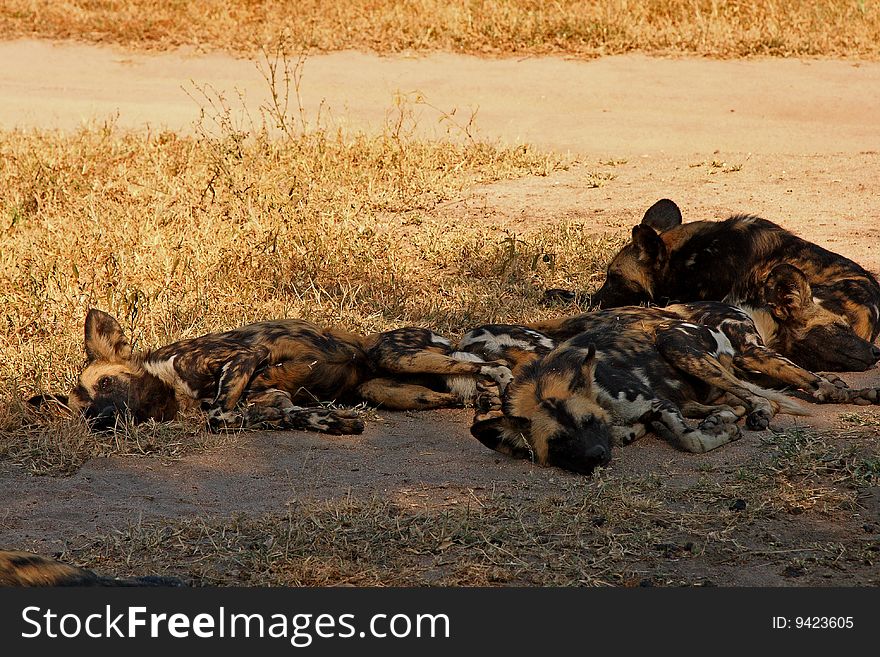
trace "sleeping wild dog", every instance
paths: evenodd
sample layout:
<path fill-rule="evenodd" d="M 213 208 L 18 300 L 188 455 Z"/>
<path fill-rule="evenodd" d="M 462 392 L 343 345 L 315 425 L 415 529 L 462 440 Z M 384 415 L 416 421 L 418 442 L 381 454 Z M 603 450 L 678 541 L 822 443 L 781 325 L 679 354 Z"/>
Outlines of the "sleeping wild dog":
<path fill-rule="evenodd" d="M 875 276 L 849 259 L 803 239 L 765 219 L 741 214 L 722 221 L 699 221 L 683 224 L 679 207 L 670 199 L 662 199 L 647 210 L 641 223 L 632 229 L 632 240 L 611 259 L 604 284 L 592 295 L 576 294 L 562 290 L 547 290 L 546 298 L 573 298 L 577 296 L 603 308 L 649 303 L 662 305 L 701 300 L 725 301 L 747 310 L 761 329 L 766 345 L 814 371 L 863 371 L 880 361 L 880 350 L 872 344 L 880 331 L 880 286 Z M 796 306 L 778 300 L 787 296 L 796 296 L 799 302 Z"/>
<path fill-rule="evenodd" d="M 483 358 L 507 358 L 515 378 L 502 397 L 482 396 L 471 431 L 486 446 L 509 455 L 586 474 L 609 461 L 612 445 L 627 444 L 651 430 L 686 452 L 706 452 L 741 437 L 737 420 L 745 414 L 748 429 L 765 429 L 776 412 L 805 414 L 804 407 L 791 397 L 744 380 L 748 376 L 760 376 L 763 383 L 801 391 L 813 402 L 876 404 L 880 398 L 880 389 L 847 389 L 836 377 L 826 378 L 804 369 L 765 346 L 751 318 L 737 308 L 717 302 L 701 302 L 664 308 L 631 307 L 597 312 L 529 325 L 487 325 L 473 330 L 460 341 L 459 349 L 472 351 Z M 702 419 L 696 428 L 689 426 L 684 417 Z"/>
<path fill-rule="evenodd" d="M 199 404 L 206 411 L 211 429 L 238 426 L 312 430 L 334 434 L 360 433 L 365 426 L 354 411 L 315 406 L 318 401 L 365 401 L 392 410 L 427 409 L 461 404 L 484 379 L 505 388 L 511 378 L 510 370 L 502 362 L 486 362 L 467 353 L 454 357 L 451 342 L 426 329 L 406 328 L 364 336 L 337 329 L 322 328 L 302 320 L 291 319 L 261 322 L 224 332 L 184 340 L 153 350 L 134 354 L 118 322 L 108 314 L 92 308 L 85 319 L 86 366 L 66 403 L 72 410 L 82 412 L 96 430 L 112 429 L 122 416 L 130 416 L 135 422 L 172 420 L 180 410 Z M 469 379 L 472 385 L 461 391 L 462 379 Z"/>
<path fill-rule="evenodd" d="M 99 575 L 89 570 L 79 568 L 36 554 L 20 551 L 0 550 L 0 586 L 21 586 L 28 587 L 57 586 L 101 586 L 163 586 L 178 587 L 185 584 L 177 578 L 161 576 L 146 576 L 131 578 L 121 578 Z"/>

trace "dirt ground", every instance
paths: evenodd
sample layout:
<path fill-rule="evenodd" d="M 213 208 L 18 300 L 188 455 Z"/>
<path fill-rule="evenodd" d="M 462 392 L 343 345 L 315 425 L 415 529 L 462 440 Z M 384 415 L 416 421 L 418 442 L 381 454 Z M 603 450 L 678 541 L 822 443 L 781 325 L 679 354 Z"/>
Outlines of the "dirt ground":
<path fill-rule="evenodd" d="M 437 218 L 516 228 L 567 219 L 601 232 L 626 233 L 651 203 L 665 196 L 677 201 L 687 220 L 719 218 L 738 212 L 757 213 L 880 272 L 880 198 L 875 191 L 880 163 L 880 63 L 776 60 L 732 61 L 614 57 L 585 62 L 560 59 L 487 60 L 441 54 L 415 59 L 343 53 L 309 58 L 302 92 L 308 108 L 323 105 L 338 124 L 381 129 L 395 92 L 420 91 L 431 104 L 447 112 L 459 107 L 455 121 L 476 108 L 480 136 L 571 152 L 578 163 L 563 173 L 480 186 L 435 210 Z M 8 463 L 0 463 L 0 487 L 7 495 L 0 516 L 0 545 L 56 552 L 98 534 L 145 520 L 284 511 L 294 501 L 383 496 L 405 508 L 435 509 L 499 494 L 542 496 L 577 477 L 500 457 L 469 437 L 470 411 L 452 410 L 417 414 L 380 412 L 361 437 L 328 438 L 306 433 L 240 434 L 222 446 L 174 460 L 131 456 L 94 459 L 69 478 L 35 477 Z M 259 104 L 259 76 L 252 64 L 218 55 L 134 54 L 89 46 L 19 41 L 0 43 L 0 76 L 0 127 L 74 128 L 84 120 L 117 113 L 120 126 L 188 130 L 199 109 L 181 88 L 193 83 L 246 89 L 249 102 Z M 709 581 L 728 585 L 877 584 L 877 562 L 792 564 L 788 557 L 816 545 L 839 544 L 852 552 L 854 542 L 879 541 L 880 490 L 875 481 L 858 491 L 858 504 L 845 512 L 804 514 L 759 521 L 735 538 L 749 548 L 749 559 L 698 557 L 660 565 L 646 558 L 642 573 L 671 572 L 670 581 Z M 683 454 L 651 436 L 616 452 L 610 472 L 621 475 L 659 474 L 672 492 L 708 476 L 720 482 L 735 469 L 762 460 L 762 435 L 747 431 L 742 440 L 704 456 Z M 879 432 L 876 411 L 826 405 L 809 418 L 778 417 L 775 428 L 802 426 L 852 433 L 843 413 L 859 411 L 864 425 L 855 440 L 876 449 Z M 843 377 L 854 385 L 880 385 L 880 373 L 876 371 Z M 429 130 L 444 130 L 448 123 L 424 122 Z M 417 105 L 425 117 L 435 110 Z"/>

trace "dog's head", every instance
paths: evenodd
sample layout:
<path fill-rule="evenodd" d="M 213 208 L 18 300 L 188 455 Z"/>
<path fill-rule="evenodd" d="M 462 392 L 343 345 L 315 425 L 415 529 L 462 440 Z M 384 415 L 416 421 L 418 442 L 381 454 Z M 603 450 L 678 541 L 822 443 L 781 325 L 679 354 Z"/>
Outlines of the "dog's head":
<path fill-rule="evenodd" d="M 158 382 L 144 370 L 138 359 L 133 358 L 130 344 L 118 322 L 108 314 L 92 308 L 87 315 L 85 323 L 85 349 L 87 357 L 86 367 L 80 375 L 78 383 L 68 397 L 68 407 L 85 415 L 94 430 L 108 430 L 115 427 L 119 419 L 129 415 L 136 423 L 152 418 L 164 420 L 174 404 L 173 396 L 162 395 L 152 399 L 150 393 Z"/>
<path fill-rule="evenodd" d="M 654 301 L 657 285 L 664 275 L 668 266 L 669 251 L 660 234 L 682 224 L 682 215 L 677 205 L 669 199 L 662 199 L 648 209 L 639 225 L 632 228 L 631 241 L 616 254 L 608 265 L 605 282 L 599 290 L 592 295 L 591 303 L 606 308 L 634 305 Z"/>
<path fill-rule="evenodd" d="M 590 474 L 598 466 L 606 465 L 611 459 L 611 439 L 609 417 L 597 402 L 594 377 L 595 363 L 595 347 L 587 349 L 562 346 L 541 359 L 526 366 L 507 390 L 502 411 L 477 416 L 470 432 L 487 447 L 516 458 L 528 459 L 542 465 L 553 466 L 583 474 Z"/>
<path fill-rule="evenodd" d="M 772 269 L 764 284 L 762 296 L 768 310 L 776 322 L 768 345 L 792 359 L 796 364 L 813 371 L 863 371 L 875 365 L 880 359 L 880 349 L 857 335 L 846 318 L 827 309 L 815 300 L 810 284 L 801 270 L 789 264 L 779 264 Z"/>

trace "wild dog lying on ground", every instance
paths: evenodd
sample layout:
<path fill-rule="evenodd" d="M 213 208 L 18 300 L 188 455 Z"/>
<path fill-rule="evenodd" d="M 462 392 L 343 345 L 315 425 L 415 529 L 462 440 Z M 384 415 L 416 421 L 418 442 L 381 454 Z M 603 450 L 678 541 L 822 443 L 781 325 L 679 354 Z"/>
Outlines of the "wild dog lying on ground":
<path fill-rule="evenodd" d="M 68 565 L 49 558 L 28 552 L 0 550 L 0 586 L 170 586 L 175 587 L 184 586 L 183 582 L 177 578 L 160 576 L 148 576 L 132 578 L 120 578 L 98 575 L 91 571 Z"/>
<path fill-rule="evenodd" d="M 647 210 L 641 223 L 632 229 L 632 240 L 611 259 L 603 286 L 592 295 L 580 295 L 592 304 L 606 308 L 647 303 L 661 304 L 705 300 L 725 301 L 749 311 L 760 327 L 764 321 L 774 323 L 774 332 L 764 331 L 766 345 L 809 369 L 821 371 L 862 371 L 880 361 L 880 350 L 872 344 L 880 331 L 880 286 L 875 276 L 851 260 L 798 237 L 774 223 L 758 217 L 741 215 L 717 222 L 700 221 L 683 224 L 680 210 L 672 200 L 662 199 Z M 572 298 L 579 295 L 562 290 L 548 290 L 545 298 Z M 795 308 L 778 300 L 787 295 L 796 295 L 801 303 Z"/>
<path fill-rule="evenodd" d="M 750 317 L 735 307 L 711 301 L 660 308 L 628 307 L 528 325 L 488 325 L 472 330 L 458 345 L 484 358 L 507 358 L 515 378 L 501 398 L 482 397 L 471 432 L 489 448 L 517 457 L 586 474 L 609 461 L 611 444 L 628 444 L 651 429 L 685 451 L 705 452 L 741 437 L 737 419 L 745 414 L 747 428 L 765 429 L 777 411 L 804 414 L 804 408 L 791 398 L 743 380 L 742 375 L 758 373 L 771 384 L 804 391 L 813 402 L 878 404 L 880 389 L 847 389 L 838 381 L 811 373 L 764 346 Z M 703 419 L 695 429 L 686 423 L 685 416 Z"/>
<path fill-rule="evenodd" d="M 511 372 L 503 363 L 483 361 L 468 353 L 454 359 L 451 342 L 426 329 L 406 328 L 365 336 L 336 329 L 324 329 L 305 321 L 292 319 L 260 322 L 229 331 L 183 340 L 151 351 L 134 353 L 118 322 L 108 314 L 92 308 L 85 321 L 85 346 L 88 362 L 67 402 L 71 409 L 82 412 L 98 430 L 112 428 L 121 416 L 129 415 L 135 422 L 172 420 L 181 409 L 198 404 L 207 411 L 210 427 L 240 426 L 312 430 L 335 434 L 360 433 L 365 426 L 355 412 L 313 406 L 322 401 L 365 401 L 393 410 L 426 409 L 460 404 L 473 388 L 459 392 L 457 377 L 490 380 L 503 387 L 510 383 Z M 448 379 L 453 389 L 442 389 Z"/>

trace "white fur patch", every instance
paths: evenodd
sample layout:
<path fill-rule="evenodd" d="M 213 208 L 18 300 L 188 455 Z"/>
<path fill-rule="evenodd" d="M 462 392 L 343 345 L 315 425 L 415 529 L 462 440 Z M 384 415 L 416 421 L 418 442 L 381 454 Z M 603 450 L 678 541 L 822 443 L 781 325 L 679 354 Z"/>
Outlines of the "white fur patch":
<path fill-rule="evenodd" d="M 440 344 L 446 346 L 451 346 L 451 342 L 447 339 L 443 337 L 432 332 L 431 335 L 431 342 L 436 344 Z"/>
<path fill-rule="evenodd" d="M 472 401 L 476 396 L 477 390 L 475 377 L 471 375 L 454 375 L 446 377 L 446 385 L 448 390 L 458 398 L 464 402 Z M 450 354 L 455 360 L 471 362 L 482 362 L 482 359 L 475 353 L 457 351 Z"/>
<path fill-rule="evenodd" d="M 459 346 L 461 348 L 465 348 L 472 345 L 482 343 L 487 352 L 499 354 L 504 347 L 515 347 L 532 352 L 535 348 L 534 343 L 523 340 L 519 340 L 506 333 L 494 334 L 484 328 L 480 333 L 468 335 L 463 338 Z M 555 343 L 549 338 L 537 332 L 531 331 L 526 331 L 530 336 L 534 337 L 537 344 L 545 348 L 552 349 Z"/>
<path fill-rule="evenodd" d="M 724 333 L 710 328 L 710 332 L 715 340 L 717 347 L 714 354 L 716 358 L 722 355 L 726 355 L 733 356 L 735 352 L 729 339 Z"/>
<path fill-rule="evenodd" d="M 162 382 L 171 387 L 179 394 L 194 399 L 198 399 L 197 394 L 179 375 L 174 367 L 174 361 L 177 356 L 172 356 L 166 360 L 160 361 L 154 361 L 146 360 L 143 364 L 144 369 L 150 374 L 160 379 Z"/>
<path fill-rule="evenodd" d="M 651 382 L 646 373 L 642 368 L 634 368 L 631 373 L 643 383 L 646 387 L 651 388 L 652 386 Z"/>
<path fill-rule="evenodd" d="M 483 362 L 483 359 L 478 355 L 470 352 L 456 351 L 451 354 L 452 358 L 459 361 L 476 362 Z"/>
<path fill-rule="evenodd" d="M 641 395 L 637 395 L 635 400 L 629 400 L 625 392 L 621 391 L 615 396 L 610 395 L 607 391 L 600 388 L 597 391 L 597 400 L 602 407 L 610 410 L 613 419 L 611 423 L 617 425 L 622 424 L 629 425 L 636 421 L 651 409 L 651 400 L 647 399 Z"/>

